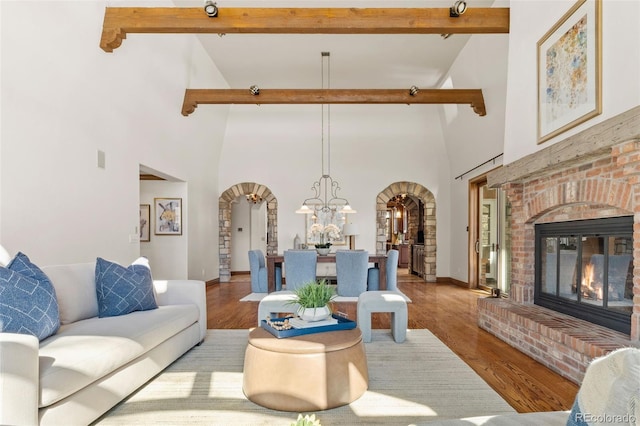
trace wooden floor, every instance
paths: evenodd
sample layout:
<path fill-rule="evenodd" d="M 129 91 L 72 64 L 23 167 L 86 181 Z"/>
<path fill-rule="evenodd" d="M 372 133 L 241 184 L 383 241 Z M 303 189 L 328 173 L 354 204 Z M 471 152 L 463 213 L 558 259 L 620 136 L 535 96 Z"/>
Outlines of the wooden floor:
<path fill-rule="evenodd" d="M 477 298 L 489 296 L 486 292 L 466 289 L 447 283 L 427 283 L 415 276 L 400 273 L 397 287 L 413 301 L 408 306 L 410 329 L 427 328 L 472 368 L 518 412 L 569 410 L 574 402 L 578 387 L 495 337 L 477 326 Z M 239 302 L 239 299 L 250 293 L 250 276 L 246 274 L 233 275 L 230 283 L 213 284 L 207 287 L 208 328 L 250 328 L 257 324 L 257 302 Z M 336 303 L 333 309 L 347 314 L 349 318 L 356 319 L 356 303 Z M 389 328 L 389 314 L 373 314 L 372 323 L 373 328 Z"/>

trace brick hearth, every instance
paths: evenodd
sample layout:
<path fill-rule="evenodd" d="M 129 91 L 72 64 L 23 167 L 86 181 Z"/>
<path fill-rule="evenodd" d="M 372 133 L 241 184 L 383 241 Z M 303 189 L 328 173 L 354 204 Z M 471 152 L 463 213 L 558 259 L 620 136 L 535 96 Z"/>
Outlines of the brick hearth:
<path fill-rule="evenodd" d="M 593 358 L 601 356 L 617 348 L 634 345 L 627 335 L 557 312 L 531 304 L 523 304 L 500 298 L 487 298 L 478 300 L 478 322 L 479 326 L 567 378 L 577 383 L 582 381 L 586 367 Z"/>
<path fill-rule="evenodd" d="M 489 175 L 489 185 L 504 189 L 511 205 L 511 289 L 508 300 L 498 299 L 482 299 L 478 304 L 478 325 L 566 377 L 579 384 L 589 361 L 618 347 L 633 345 L 640 347 L 640 106 L 573 136 L 505 166 Z M 535 248 L 534 224 L 630 215 L 634 216 L 634 245 L 633 312 L 631 318 L 631 332 L 629 336 L 544 308 L 533 305 Z"/>

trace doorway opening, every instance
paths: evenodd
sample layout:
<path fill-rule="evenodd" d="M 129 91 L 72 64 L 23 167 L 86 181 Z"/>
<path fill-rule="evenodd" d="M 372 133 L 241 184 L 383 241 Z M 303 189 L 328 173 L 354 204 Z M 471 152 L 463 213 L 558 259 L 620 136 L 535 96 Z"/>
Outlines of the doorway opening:
<path fill-rule="evenodd" d="M 237 197 L 242 196 L 251 198 L 258 197 L 266 204 L 266 254 L 276 254 L 278 250 L 277 219 L 277 200 L 275 196 L 268 187 L 254 182 L 247 182 L 237 184 L 224 191 L 219 198 L 219 276 L 220 282 L 231 282 L 232 233 L 232 206 Z"/>
<path fill-rule="evenodd" d="M 378 194 L 376 201 L 376 254 L 384 254 L 388 251 L 387 243 L 406 243 L 409 270 L 416 271 L 426 282 L 436 282 L 436 207 L 435 198 L 430 190 L 419 184 L 405 181 L 393 183 Z M 419 209 L 422 209 L 422 217 L 419 224 L 415 222 L 420 216 Z M 400 199 L 405 201 L 401 210 L 398 205 Z M 404 214 L 408 207 L 409 215 Z M 393 206 L 397 207 L 394 211 Z M 415 213 L 411 214 L 412 209 Z"/>

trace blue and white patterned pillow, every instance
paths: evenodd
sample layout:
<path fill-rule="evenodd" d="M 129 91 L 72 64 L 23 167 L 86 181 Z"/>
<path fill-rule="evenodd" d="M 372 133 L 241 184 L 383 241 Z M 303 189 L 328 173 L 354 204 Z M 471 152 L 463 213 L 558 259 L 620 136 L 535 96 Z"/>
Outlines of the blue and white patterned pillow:
<path fill-rule="evenodd" d="M 127 268 L 101 258 L 97 258 L 96 265 L 96 289 L 98 301 L 99 317 L 108 317 L 122 315 L 137 311 L 149 310 L 158 308 L 154 295 L 152 275 L 149 266 L 136 262 Z"/>
<path fill-rule="evenodd" d="M 8 332 L 33 335 L 42 340 L 56 333 L 60 325 L 58 305 L 54 288 L 46 274 L 30 261 L 26 255 L 19 252 L 6 268 L 0 266 L 0 332 Z"/>

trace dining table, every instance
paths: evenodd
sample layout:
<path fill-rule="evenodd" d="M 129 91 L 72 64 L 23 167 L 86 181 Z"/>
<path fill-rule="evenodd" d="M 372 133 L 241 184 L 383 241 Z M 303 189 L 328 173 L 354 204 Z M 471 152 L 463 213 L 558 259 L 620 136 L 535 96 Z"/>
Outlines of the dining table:
<path fill-rule="evenodd" d="M 284 263 L 284 254 L 268 254 L 266 257 L 268 292 L 270 293 L 276 291 L 276 267 L 278 266 L 282 267 Z M 379 271 L 380 281 L 379 280 L 380 290 L 386 290 L 386 268 L 387 254 L 370 254 L 368 259 L 369 263 L 373 263 Z M 324 255 L 317 255 L 317 263 L 336 263 L 336 258 L 335 253 Z"/>

